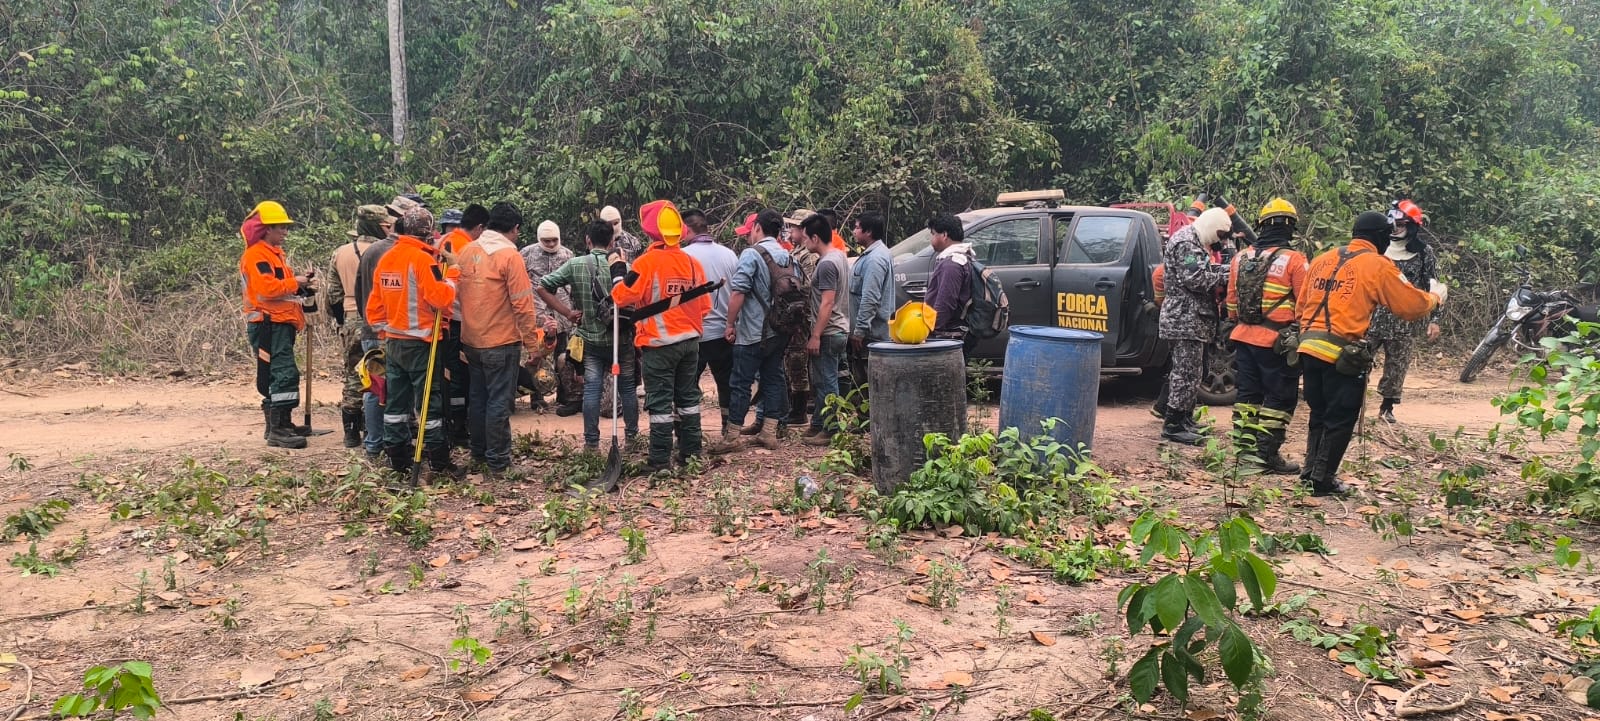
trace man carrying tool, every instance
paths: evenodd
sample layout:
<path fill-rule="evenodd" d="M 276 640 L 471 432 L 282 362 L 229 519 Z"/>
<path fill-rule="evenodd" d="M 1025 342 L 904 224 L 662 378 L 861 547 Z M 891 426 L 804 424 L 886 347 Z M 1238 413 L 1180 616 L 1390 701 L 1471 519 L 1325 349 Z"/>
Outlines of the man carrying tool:
<path fill-rule="evenodd" d="M 386 236 L 391 222 L 385 208 L 380 205 L 364 205 L 357 208 L 355 229 L 349 232 L 351 242 L 339 245 L 332 257 L 330 281 L 325 304 L 326 311 L 337 327 L 344 347 L 343 364 L 343 389 L 340 405 L 345 448 L 355 448 L 361 445 L 365 426 L 363 389 L 357 367 L 365 351 L 362 341 L 363 325 L 359 319 L 356 285 L 361 257 Z"/>
<path fill-rule="evenodd" d="M 675 429 L 680 463 L 701 454 L 701 393 L 698 383 L 698 353 L 702 323 L 711 306 L 710 298 L 702 295 L 635 322 L 635 343 L 643 352 L 643 371 L 650 424 L 650 440 L 647 467 L 652 472 L 670 467 Z M 653 244 L 626 273 L 620 258 L 611 263 L 611 276 L 616 279 L 611 296 L 620 308 L 634 308 L 677 297 L 705 282 L 705 275 L 698 261 L 678 247 L 685 231 L 679 212 L 669 200 L 651 202 L 640 209 L 642 228 Z"/>
<path fill-rule="evenodd" d="M 419 206 L 405 212 L 399 220 L 401 235 L 375 268 L 375 285 L 366 303 L 366 318 L 384 340 L 388 399 L 384 412 L 384 438 L 392 469 L 403 475 L 411 472 L 415 450 L 409 427 L 413 417 L 422 418 L 423 446 L 433 472 L 451 474 L 456 472 L 443 431 L 443 391 L 436 354 L 441 315 L 448 310 L 456 297 L 455 283 L 447 278 L 438 258 L 438 250 L 432 241 L 434 222 L 431 212 Z M 430 390 L 428 379 L 430 356 L 434 356 L 434 372 Z"/>
<path fill-rule="evenodd" d="M 1254 438 L 1254 451 L 1266 472 L 1274 474 L 1295 474 L 1301 467 L 1283 458 L 1280 451 L 1299 399 L 1300 366 L 1296 346 L 1297 301 L 1304 296 L 1308 263 L 1305 256 L 1291 247 L 1298 218 L 1296 207 L 1283 198 L 1272 198 L 1261 210 L 1256 241 L 1251 247 L 1235 256 L 1231 265 L 1226 300 L 1229 316 L 1239 322 L 1229 334 L 1236 347 L 1234 364 L 1238 393 L 1234 409 L 1234 429 L 1239 438 Z"/>
<path fill-rule="evenodd" d="M 261 396 L 268 446 L 295 449 L 306 448 L 305 432 L 298 432 L 291 419 L 293 409 L 298 406 L 300 374 L 296 365 L 294 351 L 296 334 L 306 326 L 300 295 L 312 289 L 310 274 L 296 276 L 287 263 L 283 245 L 292 221 L 281 204 L 274 201 L 262 201 L 250 213 L 241 229 L 246 245 L 239 264 L 243 295 L 243 311 L 249 343 L 256 358 L 256 387 Z"/>
<path fill-rule="evenodd" d="M 1365 403 L 1365 389 L 1373 357 L 1366 336 L 1375 309 L 1383 306 L 1403 321 L 1422 321 L 1446 299 L 1447 287 L 1435 280 L 1427 292 L 1411 286 L 1391 260 L 1384 257 L 1394 224 L 1383 212 L 1370 211 L 1360 214 L 1353 224 L 1351 243 L 1318 256 L 1309 268 L 1306 296 L 1299 309 L 1299 351 L 1304 369 L 1304 392 L 1310 412 L 1305 466 L 1300 478 L 1314 496 L 1345 495 L 1350 489 L 1336 475 Z"/>
<path fill-rule="evenodd" d="M 603 221 L 593 221 L 585 231 L 589 253 L 570 259 L 550 273 L 536 280 L 535 293 L 551 311 L 576 327 L 576 333 L 583 343 L 583 390 L 582 401 L 584 450 L 594 452 L 599 449 L 601 407 L 605 380 L 613 355 L 619 359 L 619 385 L 624 388 L 634 388 L 636 369 L 632 324 L 621 324 L 621 338 L 613 338 L 613 303 L 610 265 L 621 256 L 611 258 L 613 226 Z M 638 396 L 627 391 L 618 396 L 628 440 L 638 435 Z M 613 354 L 616 343 L 622 343 L 622 352 Z"/>
<path fill-rule="evenodd" d="M 405 211 L 421 206 L 419 202 L 405 195 L 396 196 L 384 207 L 389 219 L 384 227 L 388 233 L 383 239 L 369 247 L 361 257 L 357 269 L 355 284 L 355 297 L 358 313 L 362 322 L 362 343 L 363 357 L 375 350 L 381 351 L 383 344 L 377 329 L 366 317 L 366 304 L 375 286 L 375 275 L 378 262 L 395 244 L 398 239 L 398 224 Z M 364 409 L 366 436 L 363 446 L 369 461 L 377 461 L 384 449 L 384 435 L 383 406 L 376 392 L 368 392 L 364 397 Z"/>
<path fill-rule="evenodd" d="M 1213 339 L 1218 321 L 1217 290 L 1227 284 L 1228 266 L 1213 263 L 1208 247 L 1215 243 L 1231 242 L 1231 219 L 1223 208 L 1214 207 L 1203 211 L 1193 223 L 1172 234 L 1164 246 L 1165 288 L 1166 294 L 1159 316 L 1159 336 L 1171 344 L 1171 371 L 1168 377 L 1169 391 L 1161 437 L 1165 440 L 1188 445 L 1200 445 L 1204 442 L 1193 417 L 1201 381 L 1204 347 Z"/>
<path fill-rule="evenodd" d="M 568 348 L 573 326 L 566 316 L 553 312 L 550 305 L 539 296 L 536 300 L 541 319 L 554 321 L 557 325 L 554 339 L 555 355 L 553 366 L 556 379 L 556 415 L 566 418 L 583 410 L 579 386 L 581 375 L 574 366 Z M 521 250 L 527 276 L 536 287 L 541 279 L 553 273 L 564 264 L 574 258 L 574 252 L 562 244 L 560 228 L 555 222 L 546 219 L 537 226 L 536 241 Z M 562 288 L 556 293 L 567 307 L 571 307 L 572 301 L 566 289 Z M 544 406 L 543 395 L 534 399 L 536 406 Z M 586 348 L 583 354 L 586 358 L 588 353 Z"/>
<path fill-rule="evenodd" d="M 510 416 L 515 396 L 521 355 L 524 350 L 529 360 L 536 360 L 544 350 L 543 331 L 539 326 L 533 288 L 515 244 L 523 219 L 517 209 L 509 203 L 497 203 L 488 214 L 488 229 L 458 255 L 460 273 L 458 298 L 463 312 L 462 339 L 471 376 L 469 412 L 470 446 L 474 461 L 483 463 L 489 477 L 497 477 L 510 467 L 512 440 Z"/>

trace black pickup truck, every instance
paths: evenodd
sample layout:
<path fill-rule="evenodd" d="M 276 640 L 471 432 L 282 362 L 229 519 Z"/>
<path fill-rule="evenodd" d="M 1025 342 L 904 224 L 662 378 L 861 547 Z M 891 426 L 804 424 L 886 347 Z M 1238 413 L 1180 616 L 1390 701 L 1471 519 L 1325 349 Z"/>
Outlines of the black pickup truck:
<path fill-rule="evenodd" d="M 1168 362 L 1169 346 L 1159 338 L 1152 271 L 1162 263 L 1163 233 L 1151 215 L 1138 210 L 1110 207 L 1053 205 L 1063 197 L 1060 191 L 1032 191 L 1001 194 L 996 207 L 959 213 L 974 255 L 1002 280 L 1009 301 L 1011 325 L 1055 326 L 1103 333 L 1101 370 L 1108 375 L 1162 374 Z M 935 259 L 928 232 L 924 229 L 892 247 L 898 304 L 922 297 Z M 1208 373 L 1203 401 L 1214 404 L 1232 401 L 1231 357 L 1226 373 Z M 972 356 L 1003 367 L 1009 333 L 980 342 Z"/>

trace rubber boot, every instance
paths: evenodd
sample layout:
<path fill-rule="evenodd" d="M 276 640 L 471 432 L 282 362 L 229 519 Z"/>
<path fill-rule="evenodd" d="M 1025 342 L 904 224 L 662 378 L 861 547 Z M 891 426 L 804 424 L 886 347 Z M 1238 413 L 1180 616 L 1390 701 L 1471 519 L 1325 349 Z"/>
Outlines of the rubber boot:
<path fill-rule="evenodd" d="M 343 410 L 341 413 L 342 425 L 344 433 L 343 444 L 344 448 L 356 448 L 362 445 L 362 433 L 365 425 L 362 411 Z"/>
<path fill-rule="evenodd" d="M 1193 413 L 1168 408 L 1168 412 L 1164 420 L 1161 436 L 1163 440 L 1169 441 L 1186 445 L 1197 446 L 1204 444 L 1204 438 L 1190 430 L 1185 423 L 1185 419 Z"/>
<path fill-rule="evenodd" d="M 425 450 L 430 469 L 434 474 L 455 477 L 460 473 L 459 467 L 453 463 L 451 456 L 452 449 L 448 443 L 441 443 Z"/>
<path fill-rule="evenodd" d="M 807 409 L 809 405 L 810 392 L 804 392 L 790 393 L 790 411 L 784 424 L 792 427 L 800 427 L 806 425 L 808 418 Z"/>
<path fill-rule="evenodd" d="M 285 408 L 284 416 L 282 421 L 286 432 L 303 437 L 311 435 L 309 426 L 293 424 L 292 418 L 295 407 Z M 274 417 L 274 412 L 281 409 L 263 408 L 264 416 L 267 430 L 263 433 L 263 438 L 270 438 L 270 429 L 275 426 Z"/>
<path fill-rule="evenodd" d="M 763 421 L 758 432 L 750 441 L 751 445 L 771 450 L 776 450 L 779 446 L 777 434 L 777 422 L 769 419 Z"/>
<path fill-rule="evenodd" d="M 408 476 L 412 470 L 413 460 L 413 449 L 410 443 L 398 446 L 389 446 L 384 449 L 389 459 L 391 469 L 402 476 Z"/>
<path fill-rule="evenodd" d="M 1301 470 L 1301 466 L 1281 456 L 1281 449 L 1286 437 L 1287 430 L 1280 428 L 1263 433 L 1257 438 L 1264 469 L 1269 475 L 1291 475 L 1298 474 Z"/>
<path fill-rule="evenodd" d="M 267 409 L 267 423 L 266 438 L 268 447 L 274 447 L 294 449 L 304 449 L 307 445 L 307 440 L 304 435 L 296 434 L 291 431 L 289 417 L 294 409 L 290 407 Z"/>
<path fill-rule="evenodd" d="M 1397 421 L 1393 413 L 1394 406 L 1399 403 L 1399 399 L 1384 398 L 1380 406 L 1378 415 L 1381 420 L 1391 425 L 1397 423 Z"/>

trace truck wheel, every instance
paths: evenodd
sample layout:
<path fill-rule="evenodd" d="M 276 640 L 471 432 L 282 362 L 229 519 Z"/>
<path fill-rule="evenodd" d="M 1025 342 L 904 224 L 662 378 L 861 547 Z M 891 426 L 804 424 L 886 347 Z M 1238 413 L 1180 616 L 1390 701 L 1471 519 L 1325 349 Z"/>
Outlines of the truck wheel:
<path fill-rule="evenodd" d="M 1237 398 L 1237 391 L 1234 367 L 1234 354 L 1232 350 L 1213 343 L 1206 346 L 1203 357 L 1203 371 L 1201 383 L 1197 396 L 1200 402 L 1208 406 L 1228 406 L 1234 404 Z"/>

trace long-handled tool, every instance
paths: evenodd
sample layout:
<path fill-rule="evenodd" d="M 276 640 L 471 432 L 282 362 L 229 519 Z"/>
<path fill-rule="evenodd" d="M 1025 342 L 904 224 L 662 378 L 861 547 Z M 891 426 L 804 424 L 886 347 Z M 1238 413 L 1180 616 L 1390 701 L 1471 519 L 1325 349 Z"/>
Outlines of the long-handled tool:
<path fill-rule="evenodd" d="M 314 340 L 317 321 L 313 320 L 306 324 L 306 373 L 305 402 L 303 412 L 303 424 L 307 430 L 307 434 L 316 436 L 325 435 L 331 433 L 331 429 L 317 430 L 313 428 L 311 418 L 313 378 L 315 374 L 314 355 Z"/>
<path fill-rule="evenodd" d="M 436 310 L 432 333 L 421 408 L 419 412 L 417 435 L 414 446 L 411 474 L 411 484 L 414 488 L 419 484 L 428 410 L 431 401 L 437 349 L 441 332 L 441 324 L 443 313 Z"/>
<path fill-rule="evenodd" d="M 619 482 L 622 469 L 622 462 L 619 441 L 619 429 L 618 390 L 612 393 L 612 438 L 605 468 L 594 487 L 608 493 L 616 489 Z M 618 388 L 620 381 L 619 350 L 622 339 L 620 335 L 620 311 L 613 303 L 613 325 L 611 374 L 614 388 Z"/>

